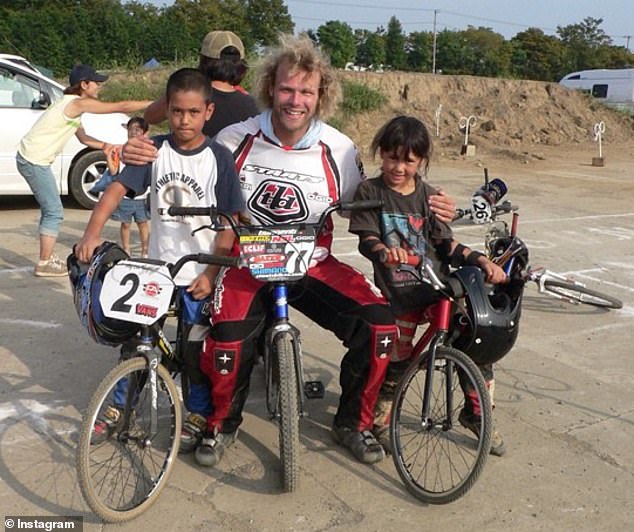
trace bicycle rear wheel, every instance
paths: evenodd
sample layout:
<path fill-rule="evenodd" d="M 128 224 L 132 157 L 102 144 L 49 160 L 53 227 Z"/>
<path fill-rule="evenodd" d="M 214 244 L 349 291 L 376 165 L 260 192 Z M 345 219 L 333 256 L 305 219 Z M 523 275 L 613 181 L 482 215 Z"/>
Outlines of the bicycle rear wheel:
<path fill-rule="evenodd" d="M 280 457 L 283 479 L 283 487 L 285 492 L 291 492 L 297 489 L 299 477 L 299 424 L 298 381 L 293 346 L 293 340 L 290 334 L 279 333 L 274 339 L 274 361 L 273 365 L 274 381 L 277 385 L 278 397 L 277 401 Z"/>
<path fill-rule="evenodd" d="M 544 283 L 544 290 L 558 296 L 562 297 L 572 303 L 579 304 L 585 304 L 603 308 L 616 309 L 622 308 L 623 304 L 621 300 L 592 289 L 587 288 L 574 281 L 563 281 L 546 279 Z"/>
<path fill-rule="evenodd" d="M 423 420 L 423 403 L 425 382 L 428 377 L 426 356 L 417 364 L 408 368 L 397 389 L 393 404 L 390 422 L 390 433 L 394 462 L 399 475 L 410 493 L 423 502 L 433 504 L 443 504 L 451 502 L 462 496 L 474 485 L 483 469 L 490 450 L 492 426 L 492 417 L 490 397 L 480 370 L 468 356 L 454 348 L 439 346 L 436 352 L 428 420 Z M 459 423 L 458 417 L 465 404 L 465 395 L 461 385 L 473 390 L 481 407 L 480 423 L 477 438 Z"/>
<path fill-rule="evenodd" d="M 77 468 L 80 488 L 88 506 L 106 522 L 121 522 L 137 517 L 154 503 L 167 482 L 179 448 L 181 421 L 181 410 L 178 391 L 171 377 L 165 368 L 159 364 L 156 373 L 156 423 L 153 431 L 151 427 L 152 405 L 152 387 L 147 363 L 144 358 L 138 357 L 123 362 L 111 370 L 102 381 L 95 392 L 83 417 L 77 454 Z M 95 429 L 105 427 L 104 420 L 108 418 L 107 409 L 118 408 L 118 420 L 104 433 Z"/>

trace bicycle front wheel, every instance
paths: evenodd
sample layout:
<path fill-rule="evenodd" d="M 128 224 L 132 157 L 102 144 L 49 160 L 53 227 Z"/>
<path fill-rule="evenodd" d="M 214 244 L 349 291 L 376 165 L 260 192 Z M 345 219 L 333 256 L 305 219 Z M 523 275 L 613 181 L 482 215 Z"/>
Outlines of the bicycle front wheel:
<path fill-rule="evenodd" d="M 80 488 L 88 506 L 106 522 L 121 522 L 137 517 L 153 504 L 166 484 L 178 452 L 181 423 L 181 411 L 178 391 L 168 371 L 159 363 L 156 373 L 156 383 L 153 387 L 146 359 L 137 357 L 121 363 L 108 373 L 95 392 L 83 417 L 77 454 L 77 467 Z M 153 388 L 156 393 L 156 410 L 153 411 Z"/>
<path fill-rule="evenodd" d="M 562 297 L 572 303 L 579 304 L 585 304 L 603 308 L 616 309 L 622 308 L 623 304 L 621 300 L 586 287 L 574 281 L 563 281 L 547 279 L 544 282 L 544 290 L 558 297 Z"/>
<path fill-rule="evenodd" d="M 492 426 L 492 417 L 490 397 L 480 370 L 468 356 L 454 348 L 439 346 L 436 351 L 436 357 L 433 373 L 428 418 L 423 417 L 423 408 L 425 382 L 429 377 L 427 369 L 427 356 L 423 356 L 420 363 L 408 368 L 397 389 L 393 404 L 390 422 L 390 433 L 394 462 L 399 475 L 410 493 L 423 502 L 433 504 L 443 504 L 451 502 L 464 495 L 475 483 L 484 467 L 490 450 Z M 469 389 L 480 404 L 481 412 L 478 425 L 468 429 L 462 426 L 458 420 L 460 413 L 465 406 L 465 389 Z"/>
<path fill-rule="evenodd" d="M 294 356 L 293 341 L 290 335 L 282 333 L 276 336 L 274 342 L 274 353 L 275 359 L 273 367 L 274 375 L 278 390 L 278 420 L 280 457 L 283 479 L 283 485 L 284 491 L 289 492 L 295 491 L 298 485 L 299 475 L 299 425 L 298 380 Z"/>

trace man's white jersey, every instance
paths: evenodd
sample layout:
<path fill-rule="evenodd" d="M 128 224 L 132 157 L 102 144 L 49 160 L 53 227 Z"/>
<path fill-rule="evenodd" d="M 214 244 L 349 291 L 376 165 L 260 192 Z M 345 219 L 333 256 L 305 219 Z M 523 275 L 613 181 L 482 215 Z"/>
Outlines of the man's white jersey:
<path fill-rule="evenodd" d="M 260 117 L 256 116 L 246 121 L 228 126 L 217 135 L 216 140 L 231 150 L 234 157 L 247 210 L 254 223 L 269 225 L 304 221 L 316 222 L 325 208 L 335 201 L 351 201 L 358 185 L 364 178 L 356 147 L 348 137 L 328 125 L 323 124 L 320 140 L 310 147 L 303 149 L 288 149 L 266 138 L 260 129 Z"/>

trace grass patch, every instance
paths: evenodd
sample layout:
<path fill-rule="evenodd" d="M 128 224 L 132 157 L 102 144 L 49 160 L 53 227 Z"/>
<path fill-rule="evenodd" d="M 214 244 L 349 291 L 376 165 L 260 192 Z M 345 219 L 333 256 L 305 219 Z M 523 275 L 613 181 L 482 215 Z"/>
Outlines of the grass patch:
<path fill-rule="evenodd" d="M 380 92 L 364 85 L 344 80 L 342 81 L 343 99 L 341 106 L 342 113 L 346 117 L 365 112 L 373 111 L 381 108 L 387 101 L 387 97 Z"/>

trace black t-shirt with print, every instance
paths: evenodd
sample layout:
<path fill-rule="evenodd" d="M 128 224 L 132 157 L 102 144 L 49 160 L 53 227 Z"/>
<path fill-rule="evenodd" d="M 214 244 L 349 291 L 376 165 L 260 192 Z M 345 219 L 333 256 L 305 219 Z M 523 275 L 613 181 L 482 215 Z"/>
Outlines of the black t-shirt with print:
<path fill-rule="evenodd" d="M 414 193 L 404 195 L 387 187 L 381 177 L 368 180 L 360 184 L 355 195 L 355 200 L 381 200 L 384 206 L 379 209 L 352 212 L 349 228 L 350 232 L 360 235 L 375 235 L 389 247 L 402 247 L 412 250 L 415 254 L 431 260 L 437 272 L 441 271 L 441 265 L 433 242 L 452 239 L 453 235 L 449 226 L 439 221 L 429 208 L 428 197 L 436 191 L 417 175 Z M 432 287 L 415 279 L 411 273 L 393 268 L 388 268 L 378 263 L 373 263 L 375 281 L 397 314 L 427 306 L 437 300 L 438 296 Z"/>

